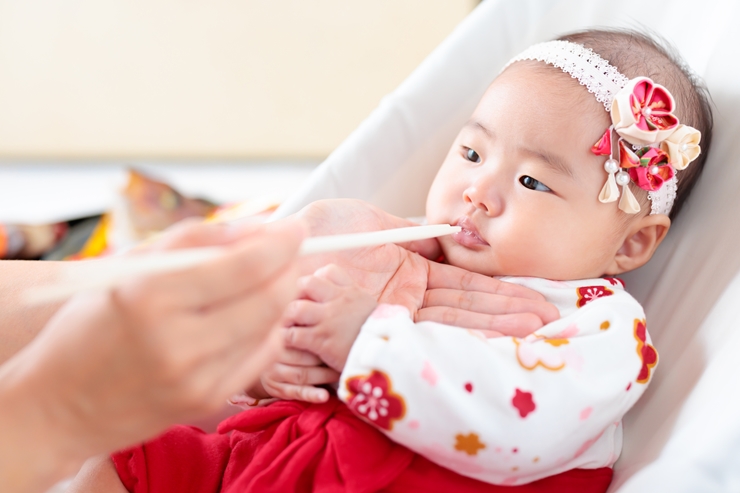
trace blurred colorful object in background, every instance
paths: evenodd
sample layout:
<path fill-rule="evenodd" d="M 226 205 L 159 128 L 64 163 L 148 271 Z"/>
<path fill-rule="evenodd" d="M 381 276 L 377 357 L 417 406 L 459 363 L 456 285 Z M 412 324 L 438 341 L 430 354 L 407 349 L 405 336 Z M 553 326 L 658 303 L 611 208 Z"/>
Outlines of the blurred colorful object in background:
<path fill-rule="evenodd" d="M 68 223 L 63 222 L 54 224 L 40 225 L 0 224 L 0 259 L 33 259 L 38 258 L 56 246 L 64 237 L 68 230 Z"/>
<path fill-rule="evenodd" d="M 165 182 L 134 169 L 129 169 L 126 185 L 121 189 L 113 207 L 102 215 L 65 222 L 41 225 L 0 224 L 0 259 L 15 259 L 75 260 L 102 256 L 122 251 L 150 238 L 181 220 L 192 218 L 214 221 L 245 220 L 264 221 L 279 204 L 276 200 L 258 199 L 220 206 L 204 199 L 186 196 Z"/>

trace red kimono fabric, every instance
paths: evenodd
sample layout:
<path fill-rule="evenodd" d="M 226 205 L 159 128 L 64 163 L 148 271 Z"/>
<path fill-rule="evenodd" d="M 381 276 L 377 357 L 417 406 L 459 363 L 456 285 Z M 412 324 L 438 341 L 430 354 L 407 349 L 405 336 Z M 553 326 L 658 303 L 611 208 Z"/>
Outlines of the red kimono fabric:
<path fill-rule="evenodd" d="M 389 440 L 385 435 L 353 414 L 341 401 L 334 397 L 328 403 L 312 404 L 293 401 L 280 401 L 266 407 L 252 409 L 231 417 L 220 424 L 218 434 L 207 434 L 193 427 L 176 426 L 150 442 L 114 454 L 112 458 L 122 482 L 130 493 L 186 493 L 307 492 L 311 491 L 361 493 L 411 491 L 473 493 L 525 493 L 546 492 L 569 493 L 604 493 L 613 477 L 611 468 L 572 470 L 528 484 L 514 487 L 491 485 L 458 474 L 435 464 L 406 448 Z"/>

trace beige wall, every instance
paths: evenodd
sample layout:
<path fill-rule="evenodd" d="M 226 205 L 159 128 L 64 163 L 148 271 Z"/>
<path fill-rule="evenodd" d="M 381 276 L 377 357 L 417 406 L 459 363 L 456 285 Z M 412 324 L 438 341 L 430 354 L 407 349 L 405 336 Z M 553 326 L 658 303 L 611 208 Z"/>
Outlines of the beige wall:
<path fill-rule="evenodd" d="M 0 0 L 0 159 L 31 158 L 212 158 L 323 157 L 345 138 L 378 103 L 381 97 L 395 88 L 479 1 L 473 0 Z"/>

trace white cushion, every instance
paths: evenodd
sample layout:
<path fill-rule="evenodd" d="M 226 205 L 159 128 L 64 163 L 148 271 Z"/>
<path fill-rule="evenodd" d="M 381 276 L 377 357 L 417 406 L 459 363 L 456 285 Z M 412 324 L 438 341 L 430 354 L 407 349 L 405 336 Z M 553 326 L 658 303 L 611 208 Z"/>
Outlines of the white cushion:
<path fill-rule="evenodd" d="M 275 217 L 282 217 L 319 198 L 350 197 L 365 199 L 401 216 L 423 216 L 426 192 L 452 141 L 487 87 L 508 59 L 530 44 L 570 31 L 594 26 L 649 27 L 676 45 L 689 65 L 706 80 L 716 105 L 713 149 L 703 175 L 664 244 L 646 267 L 625 276 L 629 289 L 645 305 L 651 334 L 660 354 L 660 366 L 647 393 L 625 419 L 625 451 L 615 467 L 615 479 L 610 491 L 629 492 L 656 491 L 738 491 L 740 477 L 740 370 L 735 363 L 740 349 L 740 248 L 740 98 L 740 5 L 732 0 L 678 0 L 628 0 L 617 2 L 585 0 L 485 0 L 427 59 L 398 89 L 391 94 L 317 170 L 303 188 L 279 209 Z"/>

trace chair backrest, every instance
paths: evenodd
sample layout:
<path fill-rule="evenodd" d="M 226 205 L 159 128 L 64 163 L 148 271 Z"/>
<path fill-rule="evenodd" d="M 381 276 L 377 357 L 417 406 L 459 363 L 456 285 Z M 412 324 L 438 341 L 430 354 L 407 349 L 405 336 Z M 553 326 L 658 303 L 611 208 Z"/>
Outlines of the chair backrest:
<path fill-rule="evenodd" d="M 700 486 L 712 481 L 712 491 L 718 491 L 733 478 L 740 478 L 740 418 L 740 365 L 734 364 L 740 349 L 740 174 L 740 32 L 740 4 L 731 0 L 622 0 L 485 0 L 360 126 L 314 173 L 305 186 L 276 212 L 276 219 L 294 212 L 315 199 L 339 197 L 362 198 L 401 216 L 423 216 L 426 193 L 452 141 L 491 81 L 510 58 L 527 46 L 569 31 L 597 26 L 625 27 L 655 31 L 675 45 L 691 67 L 706 80 L 715 104 L 715 127 L 713 148 L 703 175 L 663 245 L 647 266 L 625 276 L 629 290 L 645 305 L 651 334 L 660 354 L 660 367 L 648 392 L 625 419 L 624 452 L 616 466 L 612 491 L 709 491 Z"/>

